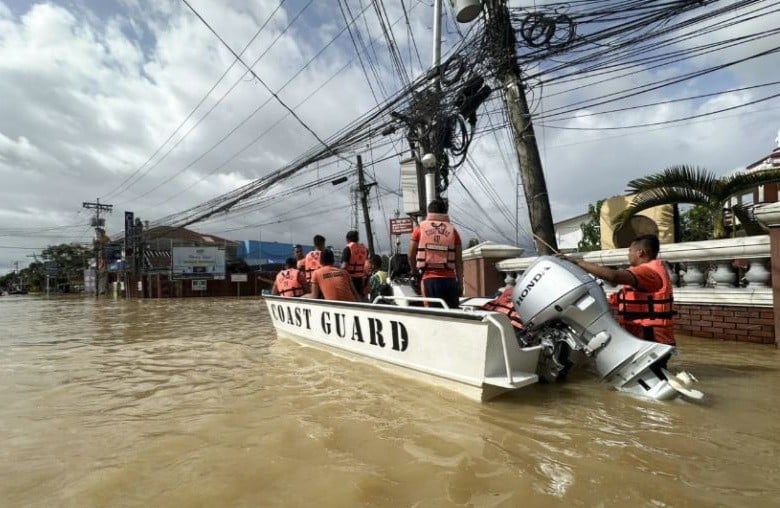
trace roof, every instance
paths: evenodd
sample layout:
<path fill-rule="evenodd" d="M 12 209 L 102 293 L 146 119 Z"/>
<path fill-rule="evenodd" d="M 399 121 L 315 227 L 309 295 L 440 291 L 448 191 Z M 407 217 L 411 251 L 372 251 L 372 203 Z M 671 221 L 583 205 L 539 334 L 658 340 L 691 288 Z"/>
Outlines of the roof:
<path fill-rule="evenodd" d="M 204 234 L 188 229 L 181 227 L 159 226 L 148 229 L 145 233 L 146 237 L 152 239 L 168 239 L 194 243 L 202 245 L 210 245 L 219 246 L 224 245 L 237 246 L 238 242 L 209 234 Z"/>
<path fill-rule="evenodd" d="M 570 217 L 566 219 L 554 223 L 554 227 L 557 228 L 563 226 L 578 225 L 582 223 L 588 222 L 589 218 L 589 213 L 586 212 L 582 214 Z"/>

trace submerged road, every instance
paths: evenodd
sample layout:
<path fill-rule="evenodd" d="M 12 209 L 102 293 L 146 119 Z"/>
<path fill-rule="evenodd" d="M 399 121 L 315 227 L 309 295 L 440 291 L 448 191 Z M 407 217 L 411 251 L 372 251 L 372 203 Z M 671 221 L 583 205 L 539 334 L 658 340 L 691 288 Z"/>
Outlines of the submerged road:
<path fill-rule="evenodd" d="M 261 299 L 102 300 L 82 298 L 1 297 L 0 308 L 0 497 L 2 506 L 385 506 L 772 506 L 780 497 L 780 398 L 780 353 L 773 347 L 682 338 L 673 366 L 691 371 L 708 397 L 703 404 L 651 402 L 616 393 L 581 372 L 564 384 L 533 386 L 485 405 L 424 384 L 276 337 Z"/>

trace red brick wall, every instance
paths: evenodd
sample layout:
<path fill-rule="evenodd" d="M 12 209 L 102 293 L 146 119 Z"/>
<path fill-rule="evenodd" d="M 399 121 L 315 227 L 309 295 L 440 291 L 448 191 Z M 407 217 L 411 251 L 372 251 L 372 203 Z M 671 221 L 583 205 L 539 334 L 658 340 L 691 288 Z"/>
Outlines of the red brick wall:
<path fill-rule="evenodd" d="M 675 303 L 675 309 L 678 313 L 675 320 L 675 333 L 697 337 L 768 344 L 775 344 L 774 319 L 774 311 L 770 308 L 683 304 Z"/>

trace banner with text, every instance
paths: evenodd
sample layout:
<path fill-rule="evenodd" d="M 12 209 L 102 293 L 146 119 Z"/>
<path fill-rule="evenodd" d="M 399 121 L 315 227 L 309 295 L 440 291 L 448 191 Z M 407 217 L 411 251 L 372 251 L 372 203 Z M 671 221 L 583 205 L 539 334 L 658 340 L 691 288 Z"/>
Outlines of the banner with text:
<path fill-rule="evenodd" d="M 216 247 L 173 247 L 172 252 L 172 278 L 177 279 L 216 279 L 220 280 L 225 278 L 225 251 Z"/>

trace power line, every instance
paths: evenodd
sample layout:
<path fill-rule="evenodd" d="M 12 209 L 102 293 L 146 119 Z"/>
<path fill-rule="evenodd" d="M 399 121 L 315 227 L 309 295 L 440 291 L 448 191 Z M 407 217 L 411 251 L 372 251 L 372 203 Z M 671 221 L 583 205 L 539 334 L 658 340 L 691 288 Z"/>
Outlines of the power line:
<path fill-rule="evenodd" d="M 161 143 L 158 147 L 147 160 L 119 184 L 101 197 L 105 199 L 116 193 L 154 159 L 162 149 L 182 128 L 195 113 L 233 68 L 238 60 L 235 58 L 214 84 L 199 101 L 190 112 L 171 133 L 162 144 Z M 266 19 L 250 40 L 239 53 L 243 55 L 262 32 L 266 26 L 285 2 L 287 0 L 280 0 L 277 6 Z M 216 103 L 206 114 L 202 116 L 194 126 L 178 140 L 171 150 L 184 140 L 189 134 L 216 106 Z M 157 166 L 170 152 L 170 150 L 134 182 L 126 187 L 125 191 L 131 187 L 150 170 Z M 230 89 L 217 103 L 218 104 L 226 95 L 232 91 L 235 86 L 240 81 L 240 77 Z"/>
<path fill-rule="evenodd" d="M 187 0 L 181 0 L 201 21 L 234 56 L 239 61 L 246 67 L 255 79 L 265 88 L 267 92 L 271 94 L 278 103 L 289 112 L 298 123 L 305 129 L 322 145 L 335 156 L 344 158 L 337 153 L 324 141 L 304 122 L 300 118 L 259 76 L 251 67 L 246 64 L 236 52 L 232 48 L 190 4 Z"/>

